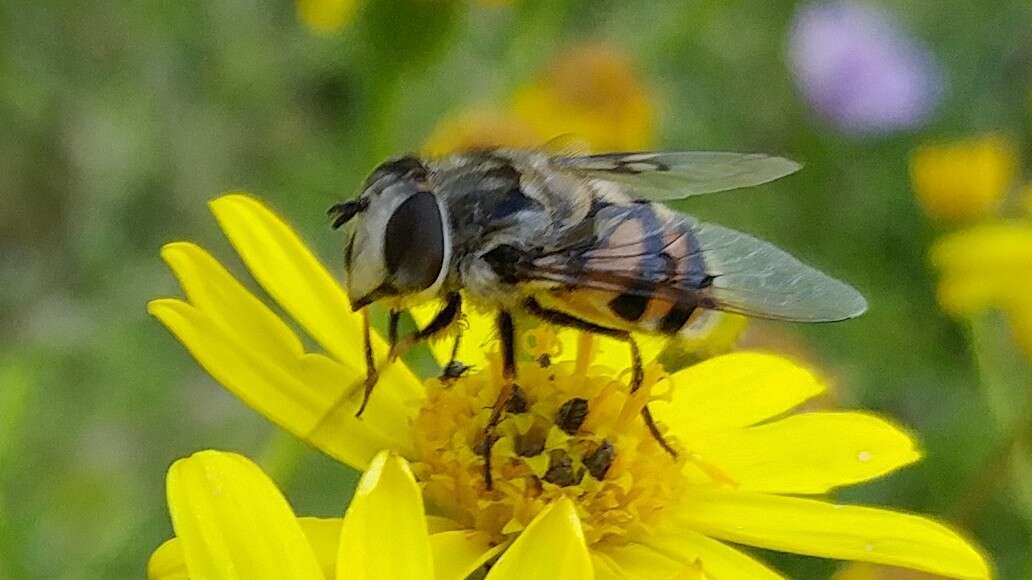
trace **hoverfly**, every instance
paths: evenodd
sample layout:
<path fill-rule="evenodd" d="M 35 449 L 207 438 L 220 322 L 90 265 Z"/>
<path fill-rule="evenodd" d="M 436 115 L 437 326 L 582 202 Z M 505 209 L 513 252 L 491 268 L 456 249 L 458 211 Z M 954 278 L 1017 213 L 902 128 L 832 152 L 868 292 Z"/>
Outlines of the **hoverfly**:
<path fill-rule="evenodd" d="M 855 289 L 808 266 L 773 245 L 737 231 L 701 221 L 667 208 L 662 201 L 762 184 L 797 171 L 801 166 L 786 159 L 764 155 L 715 152 L 614 153 L 594 155 L 553 155 L 535 150 L 477 150 L 434 160 L 406 156 L 387 161 L 372 171 L 358 197 L 330 208 L 335 229 L 351 221 L 345 248 L 346 290 L 355 311 L 381 300 L 390 306 L 388 362 L 415 343 L 447 329 L 461 314 L 463 297 L 497 311 L 504 380 L 485 431 L 485 480 L 491 485 L 490 453 L 494 429 L 513 393 L 516 368 L 514 313 L 522 313 L 553 324 L 622 339 L 628 343 L 633 363 L 630 391 L 640 388 L 643 378 L 641 357 L 631 332 L 680 337 L 698 330 L 716 310 L 797 322 L 833 322 L 860 316 L 866 309 L 866 301 Z M 400 314 L 407 305 L 433 298 L 443 298 L 445 305 L 425 327 L 399 341 L 397 328 Z M 378 378 L 369 342 L 367 318 L 366 361 L 369 368 L 360 415 Z M 658 442 L 672 454 L 645 406 L 642 417 Z"/>

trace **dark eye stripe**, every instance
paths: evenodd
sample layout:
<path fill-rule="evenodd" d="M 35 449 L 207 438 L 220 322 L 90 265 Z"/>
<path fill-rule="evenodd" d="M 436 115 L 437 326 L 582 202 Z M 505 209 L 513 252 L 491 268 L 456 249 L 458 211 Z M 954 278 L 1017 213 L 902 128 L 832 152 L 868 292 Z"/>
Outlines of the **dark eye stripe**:
<path fill-rule="evenodd" d="M 414 292 L 429 288 L 436 280 L 443 266 L 444 248 L 444 234 L 442 217 L 434 195 L 423 190 L 411 196 L 398 207 L 388 221 L 385 229 L 384 248 L 385 265 L 393 286 L 402 292 Z"/>

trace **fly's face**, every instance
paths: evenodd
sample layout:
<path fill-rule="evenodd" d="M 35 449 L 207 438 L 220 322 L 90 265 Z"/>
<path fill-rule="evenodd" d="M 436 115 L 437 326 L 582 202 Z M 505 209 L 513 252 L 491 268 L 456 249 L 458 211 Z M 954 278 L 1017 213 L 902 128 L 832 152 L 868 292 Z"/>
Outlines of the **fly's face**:
<path fill-rule="evenodd" d="M 353 310 L 357 310 L 382 299 L 406 300 L 432 296 L 438 293 L 447 273 L 450 256 L 450 235 L 443 206 L 427 181 L 427 171 L 420 161 L 412 157 L 404 157 L 381 164 L 368 178 L 363 191 L 357 199 L 336 205 L 329 210 L 334 219 L 334 227 L 349 226 L 345 250 L 346 288 Z"/>

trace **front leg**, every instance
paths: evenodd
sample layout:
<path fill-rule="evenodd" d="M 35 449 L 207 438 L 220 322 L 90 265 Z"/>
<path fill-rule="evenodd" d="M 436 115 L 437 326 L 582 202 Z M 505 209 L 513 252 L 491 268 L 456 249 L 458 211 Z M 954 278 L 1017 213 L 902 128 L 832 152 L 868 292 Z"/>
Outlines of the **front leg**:
<path fill-rule="evenodd" d="M 502 372 L 502 384 L 497 398 L 493 406 L 491 415 L 483 433 L 484 480 L 488 490 L 492 490 L 493 482 L 491 468 L 491 449 L 495 441 L 494 431 L 501 419 L 505 409 L 514 392 L 514 384 L 516 372 L 515 357 L 515 332 L 513 319 L 511 313 L 503 310 L 498 314 L 497 325 L 502 346 L 503 367 Z"/>
<path fill-rule="evenodd" d="M 363 345 L 366 368 L 366 377 L 364 385 L 363 399 L 355 415 L 357 417 L 361 417 L 366 407 L 379 376 L 372 347 L 370 322 L 368 308 L 362 309 L 363 325 Z M 396 330 L 397 322 L 395 318 L 395 312 L 392 311 L 391 325 L 396 335 Z"/>
<path fill-rule="evenodd" d="M 461 295 L 456 292 L 448 295 L 445 307 L 422 329 L 400 340 L 398 338 L 398 327 L 401 311 L 391 310 L 388 326 L 389 350 L 386 364 L 390 364 L 405 353 L 408 349 L 422 341 L 426 340 L 447 329 L 461 313 Z M 371 343 L 370 328 L 367 310 L 363 309 L 364 329 L 365 355 L 367 367 L 367 375 L 364 387 L 363 398 L 355 417 L 361 417 L 368 403 L 374 388 L 378 381 L 379 373 L 375 366 Z"/>
<path fill-rule="evenodd" d="M 448 294 L 445 305 L 425 327 L 398 341 L 396 335 L 388 356 L 388 362 L 392 362 L 418 343 L 425 341 L 445 330 L 461 315 L 461 295 L 457 292 Z"/>
<path fill-rule="evenodd" d="M 465 373 L 469 371 L 471 367 L 457 360 L 459 350 L 462 338 L 462 330 L 456 335 L 448 362 L 444 365 L 440 379 L 445 382 L 452 381 L 462 377 Z"/>

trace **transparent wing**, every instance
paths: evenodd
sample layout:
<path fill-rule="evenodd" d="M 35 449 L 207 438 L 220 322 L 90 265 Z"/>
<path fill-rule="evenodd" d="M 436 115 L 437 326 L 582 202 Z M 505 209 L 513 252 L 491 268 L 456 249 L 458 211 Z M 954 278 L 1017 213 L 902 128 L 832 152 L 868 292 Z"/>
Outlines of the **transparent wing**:
<path fill-rule="evenodd" d="M 805 264 L 771 244 L 734 230 L 713 224 L 696 223 L 693 229 L 703 253 L 707 272 L 713 278 L 707 292 L 717 309 L 764 318 L 803 322 L 829 322 L 850 319 L 863 314 L 867 308 L 866 300 L 856 289 Z"/>
<path fill-rule="evenodd" d="M 587 177 L 608 181 L 630 188 L 634 194 L 656 201 L 679 199 L 691 196 L 753 186 L 769 182 L 798 171 L 802 165 L 787 159 L 759 154 L 747 154 L 720 152 L 638 152 L 634 153 L 613 153 L 597 155 L 554 157 L 553 161 L 557 167 L 573 171 Z"/>
<path fill-rule="evenodd" d="M 597 215 L 595 227 L 578 229 L 581 239 L 568 239 L 565 246 L 522 265 L 519 274 L 526 279 L 548 280 L 569 287 L 588 288 L 664 299 L 673 302 L 685 300 L 706 308 L 749 315 L 753 317 L 800 322 L 833 322 L 857 317 L 866 311 L 866 301 L 857 290 L 803 263 L 772 244 L 722 226 L 699 222 L 688 216 L 678 216 L 676 225 L 670 222 L 644 223 L 640 216 L 645 206 L 614 206 Z"/>

